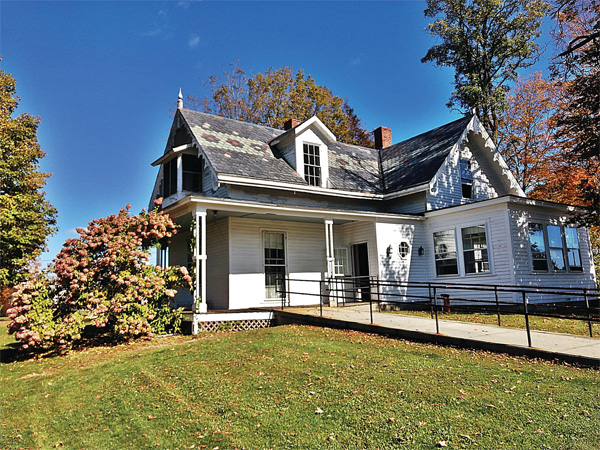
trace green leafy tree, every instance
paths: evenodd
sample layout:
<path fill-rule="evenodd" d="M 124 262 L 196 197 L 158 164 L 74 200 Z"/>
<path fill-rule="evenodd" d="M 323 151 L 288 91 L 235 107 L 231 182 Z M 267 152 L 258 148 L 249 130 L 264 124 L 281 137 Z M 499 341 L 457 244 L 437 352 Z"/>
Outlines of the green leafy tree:
<path fill-rule="evenodd" d="M 509 88 L 509 84 L 517 78 L 517 70 L 531 66 L 539 58 L 540 48 L 534 40 L 541 35 L 540 27 L 543 19 L 549 11 L 550 7 L 544 0 L 428 0 L 424 16 L 436 19 L 428 27 L 429 32 L 440 39 L 440 43 L 430 48 L 421 62 L 433 62 L 436 66 L 455 67 L 455 89 L 447 106 L 467 110 L 474 109 L 495 142 L 497 141 L 498 119 L 505 107 L 505 101 Z"/>
<path fill-rule="evenodd" d="M 176 226 L 169 216 L 158 211 L 144 212 L 131 217 L 128 206 L 117 214 L 91 221 L 86 229 L 78 229 L 79 238 L 67 240 L 51 268 L 51 277 L 34 271 L 28 280 L 17 287 L 11 307 L 8 311 L 10 319 L 9 332 L 14 334 L 25 350 L 49 350 L 66 351 L 81 339 L 84 326 L 93 327 L 98 335 L 109 337 L 113 340 L 127 340 L 159 333 L 176 331 L 181 322 L 181 311 L 171 308 L 170 303 L 178 288 L 191 288 L 191 279 L 185 267 L 172 266 L 165 269 L 148 264 L 150 247 L 176 233 Z"/>
<path fill-rule="evenodd" d="M 0 259 L 0 287 L 4 292 L 24 279 L 28 271 L 29 263 L 37 258 L 45 248 L 47 236 L 55 232 L 56 210 L 46 199 L 43 189 L 49 174 L 40 172 L 39 162 L 45 155 L 38 142 L 37 131 L 40 119 L 25 113 L 12 117 L 18 105 L 19 98 L 16 93 L 16 83 L 12 76 L 0 70 Z"/>
<path fill-rule="evenodd" d="M 276 69 L 270 68 L 253 76 L 247 76 L 244 70 L 235 63 L 221 77 L 213 76 L 209 78 L 210 95 L 203 97 L 188 97 L 194 106 L 207 112 L 230 118 L 277 128 L 281 128 L 286 120 L 291 118 L 302 121 L 316 115 L 332 132 L 342 142 L 372 147 L 373 141 L 370 133 L 361 126 L 360 120 L 344 98 L 335 95 L 326 87 L 317 84 L 311 75 L 307 75 L 301 70 L 295 71 L 290 67 L 286 66 Z"/>

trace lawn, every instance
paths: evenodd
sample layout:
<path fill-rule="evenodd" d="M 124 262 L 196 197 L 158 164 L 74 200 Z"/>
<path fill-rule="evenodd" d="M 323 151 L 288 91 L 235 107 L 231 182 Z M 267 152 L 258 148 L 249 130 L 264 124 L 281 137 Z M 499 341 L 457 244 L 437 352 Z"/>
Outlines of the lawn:
<path fill-rule="evenodd" d="M 221 332 L 192 337 L 179 336 L 154 338 L 150 341 L 78 351 L 62 357 L 1 363 L 1 449 L 35 448 L 104 449 L 148 448 L 265 449 L 269 448 L 330 449 L 447 448 L 590 449 L 599 447 L 600 371 L 490 353 L 419 344 L 356 332 L 296 326 L 288 326 L 243 332 Z"/>
<path fill-rule="evenodd" d="M 530 329 L 537 331 L 545 331 L 585 336 L 590 337 L 589 330 L 587 321 L 537 316 L 529 316 Z M 498 325 L 497 316 L 496 312 L 484 313 L 473 312 L 469 313 L 447 312 L 439 312 L 438 319 L 449 320 L 453 320 L 478 323 L 490 325 Z M 526 328 L 524 315 L 514 314 L 501 314 L 501 326 L 505 327 L 525 329 Z M 403 310 L 401 311 L 389 311 L 389 312 L 408 315 L 413 315 L 421 317 L 431 317 L 430 311 L 419 311 Z M 600 323 L 592 323 L 592 329 L 593 337 L 600 338 Z"/>

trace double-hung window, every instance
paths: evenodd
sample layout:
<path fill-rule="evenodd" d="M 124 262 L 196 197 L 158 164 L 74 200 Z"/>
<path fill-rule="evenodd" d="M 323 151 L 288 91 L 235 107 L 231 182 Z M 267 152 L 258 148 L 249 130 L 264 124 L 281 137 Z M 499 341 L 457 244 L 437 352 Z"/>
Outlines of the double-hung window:
<path fill-rule="evenodd" d="M 484 225 L 462 228 L 462 237 L 464 261 L 466 274 L 488 272 L 490 271 L 488 255 L 488 249 L 486 237 L 486 230 Z"/>
<path fill-rule="evenodd" d="M 549 225 L 545 226 L 540 223 L 528 223 L 530 248 L 532 263 L 532 269 L 537 272 L 582 272 L 582 267 L 580 249 L 577 229 L 570 227 L 564 227 L 556 225 Z"/>
<path fill-rule="evenodd" d="M 304 172 L 304 177 L 309 185 L 320 186 L 321 180 L 320 150 L 318 145 L 304 143 L 303 146 Z"/>
<path fill-rule="evenodd" d="M 285 250 L 285 240 L 284 233 L 278 232 L 263 232 L 263 239 L 264 262 L 265 280 L 265 298 L 270 299 L 277 299 L 282 298 L 284 291 L 284 282 L 286 273 Z"/>
<path fill-rule="evenodd" d="M 460 173 L 461 181 L 462 197 L 466 199 L 472 199 L 472 189 L 473 177 L 471 169 L 471 164 L 469 160 L 460 158 Z"/>
<path fill-rule="evenodd" d="M 445 275 L 458 275 L 458 261 L 457 257 L 455 233 L 454 230 L 446 230 L 446 231 L 433 232 L 435 259 L 436 273 L 438 276 Z"/>

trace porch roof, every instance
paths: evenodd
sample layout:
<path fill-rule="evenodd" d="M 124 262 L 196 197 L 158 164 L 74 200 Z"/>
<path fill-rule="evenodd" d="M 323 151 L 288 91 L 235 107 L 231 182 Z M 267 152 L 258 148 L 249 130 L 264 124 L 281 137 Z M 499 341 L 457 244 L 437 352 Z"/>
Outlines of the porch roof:
<path fill-rule="evenodd" d="M 409 214 L 387 213 L 372 211 L 341 209 L 333 209 L 292 205 L 275 204 L 253 201 L 247 201 L 199 196 L 189 196 L 163 209 L 165 212 L 177 217 L 181 216 L 188 212 L 199 210 L 208 210 L 213 211 L 214 216 L 219 218 L 228 217 L 251 217 L 259 219 L 272 220 L 276 219 L 283 220 L 318 223 L 327 220 L 332 220 L 337 224 L 361 220 L 373 222 L 378 221 L 396 221 L 401 220 L 422 221 L 426 218 L 421 214 Z"/>

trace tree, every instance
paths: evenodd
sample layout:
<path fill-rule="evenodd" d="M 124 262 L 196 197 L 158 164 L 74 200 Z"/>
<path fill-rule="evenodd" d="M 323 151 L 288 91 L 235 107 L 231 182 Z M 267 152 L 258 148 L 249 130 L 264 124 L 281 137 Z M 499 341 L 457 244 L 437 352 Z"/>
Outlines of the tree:
<path fill-rule="evenodd" d="M 295 72 L 288 66 L 276 69 L 270 68 L 249 78 L 243 69 L 234 62 L 229 72 L 225 71 L 222 78 L 215 76 L 209 77 L 210 95 L 203 97 L 188 97 L 192 104 L 206 112 L 230 118 L 277 128 L 281 128 L 286 120 L 291 118 L 302 121 L 316 115 L 332 132 L 339 140 L 348 143 L 373 147 L 373 141 L 370 133 L 363 129 L 358 118 L 345 99 L 334 95 L 327 87 L 316 84 L 311 75 L 305 75 L 301 69 Z"/>
<path fill-rule="evenodd" d="M 150 247 L 176 233 L 176 226 L 169 216 L 157 211 L 143 212 L 131 217 L 128 206 L 117 214 L 90 222 L 86 229 L 78 229 L 79 238 L 67 240 L 54 261 L 51 278 L 35 271 L 28 281 L 18 286 L 12 307 L 8 312 L 12 321 L 9 325 L 9 330 L 21 342 L 24 349 L 67 350 L 80 339 L 83 328 L 87 325 L 95 329 L 96 333 L 118 340 L 125 340 L 170 331 L 177 328 L 181 321 L 181 311 L 173 310 L 169 303 L 178 288 L 191 288 L 191 279 L 185 267 L 170 267 L 166 269 L 148 264 Z"/>
<path fill-rule="evenodd" d="M 440 39 L 441 43 L 429 49 L 422 62 L 431 62 L 438 66 L 455 67 L 455 89 L 448 104 L 451 108 L 455 106 L 467 111 L 474 109 L 495 142 L 497 142 L 498 119 L 505 106 L 505 98 L 509 89 L 508 85 L 517 78 L 517 70 L 531 66 L 540 56 L 540 48 L 534 41 L 541 33 L 540 28 L 542 20 L 549 10 L 549 5 L 543 0 L 428 0 L 425 16 L 437 19 L 428 25 L 429 32 Z"/>
<path fill-rule="evenodd" d="M 12 76 L 0 70 L 0 230 L 0 287 L 3 291 L 15 285 L 24 279 L 27 273 L 29 263 L 40 255 L 45 247 L 47 237 L 55 231 L 56 217 L 56 210 L 46 199 L 42 190 L 50 174 L 40 172 L 39 162 L 45 155 L 40 146 L 37 137 L 37 129 L 41 119 L 25 113 L 13 118 L 13 114 L 17 108 L 20 99 L 16 94 L 16 83 Z"/>
<path fill-rule="evenodd" d="M 558 126 L 556 137 L 569 152 L 573 163 L 584 168 L 587 175 L 581 180 L 578 186 L 580 197 L 585 199 L 588 212 L 580 216 L 581 220 L 592 226 L 600 226 L 600 186 L 598 173 L 600 164 L 600 3 L 596 0 L 588 1 L 570 0 L 559 1 L 555 15 L 557 26 L 554 34 L 556 45 L 560 52 L 553 61 L 552 69 L 554 78 L 563 84 L 566 95 L 566 106 L 559 115 L 557 121 Z"/>
<path fill-rule="evenodd" d="M 498 129 L 498 147 L 509 167 L 524 191 L 529 194 L 535 189 L 546 183 L 549 175 L 560 159 L 560 147 L 555 139 L 557 112 L 561 106 L 561 85 L 542 78 L 541 72 L 537 72 L 524 79 L 518 78 L 515 86 L 507 98 L 507 107 L 504 113 L 500 118 Z"/>

